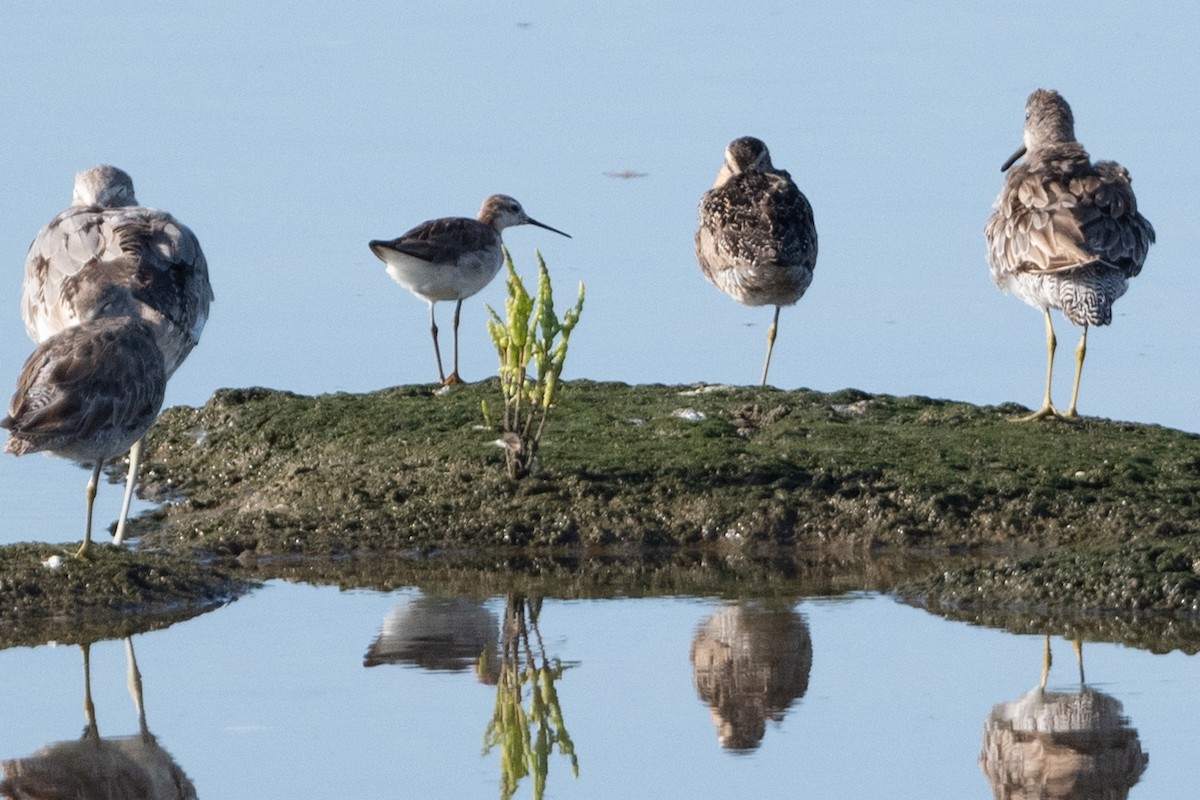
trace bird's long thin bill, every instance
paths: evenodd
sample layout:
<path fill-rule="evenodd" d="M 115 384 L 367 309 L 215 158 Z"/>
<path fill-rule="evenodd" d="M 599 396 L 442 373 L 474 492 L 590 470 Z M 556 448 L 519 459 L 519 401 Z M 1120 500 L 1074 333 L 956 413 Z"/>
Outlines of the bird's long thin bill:
<path fill-rule="evenodd" d="M 1023 145 L 1011 156 L 1004 162 L 1001 168 L 1001 172 L 1006 172 L 1017 160 L 1026 154 L 1026 147 Z"/>
<path fill-rule="evenodd" d="M 564 236 L 568 238 L 572 238 L 570 235 L 562 231 L 532 219 L 528 219 L 528 224 L 534 225 L 546 229 Z"/>

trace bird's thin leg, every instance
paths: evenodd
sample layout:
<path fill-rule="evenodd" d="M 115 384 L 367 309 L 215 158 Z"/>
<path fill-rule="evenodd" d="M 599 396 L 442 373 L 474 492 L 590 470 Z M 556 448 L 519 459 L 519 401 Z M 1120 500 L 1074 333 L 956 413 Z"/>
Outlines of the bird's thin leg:
<path fill-rule="evenodd" d="M 460 298 L 456 304 L 453 322 L 453 367 L 451 375 L 443 380 L 443 385 L 451 385 L 463 383 L 458 372 L 458 333 L 462 302 Z"/>
<path fill-rule="evenodd" d="M 1082 370 L 1087 348 L 1086 344 L 1088 328 L 1085 323 L 1081 338 L 1076 348 L 1075 353 L 1076 368 L 1070 406 L 1064 416 L 1068 418 L 1073 418 L 1077 417 L 1077 400 L 1080 384 Z"/>
<path fill-rule="evenodd" d="M 1085 684 L 1085 680 L 1082 651 L 1082 642 L 1080 638 L 1076 637 L 1073 641 L 1074 649 L 1076 654 L 1079 671 L 1079 678 L 1081 687 Z"/>
<path fill-rule="evenodd" d="M 761 382 L 762 387 L 766 385 L 768 372 L 777 331 L 777 325 L 781 307 L 776 305 L 772 322 L 768 330 L 767 339 L 767 349 Z"/>
<path fill-rule="evenodd" d="M 88 555 L 90 549 L 94 502 L 97 492 L 99 478 L 103 463 L 103 459 L 98 458 L 95 463 L 86 490 L 86 510 L 85 537 L 75 557 L 84 557 Z"/>
<path fill-rule="evenodd" d="M 1048 675 L 1052 664 L 1052 659 L 1049 633 L 1044 636 L 1044 649 L 1043 664 L 1039 689 L 1044 690 L 1048 679 Z"/>
<path fill-rule="evenodd" d="M 1059 416 L 1058 411 L 1054 408 L 1051 398 L 1051 392 L 1054 357 L 1057 343 L 1052 324 L 1049 308 L 1043 309 L 1045 322 L 1047 348 L 1048 354 L 1047 361 L 1045 395 L 1043 405 L 1037 412 L 1018 419 L 1018 421 L 1026 421 L 1039 420 Z"/>
<path fill-rule="evenodd" d="M 438 339 L 438 328 L 436 323 L 434 311 L 435 301 L 429 301 L 430 317 L 431 334 L 433 341 L 439 374 L 439 381 L 444 384 L 446 380 L 443 368 Z"/>
<path fill-rule="evenodd" d="M 136 708 L 138 716 L 140 731 L 143 736 L 148 735 L 144 705 L 142 678 L 136 662 L 136 658 L 132 644 L 131 637 L 127 636 L 124 639 L 127 659 L 127 685 Z"/>
<path fill-rule="evenodd" d="M 90 644 L 81 644 L 83 660 L 84 678 L 84 707 L 86 722 L 84 736 L 98 737 L 98 727 L 96 721 L 95 709 L 91 691 L 90 670 Z"/>
<path fill-rule="evenodd" d="M 129 452 L 129 465 L 126 480 L 125 492 L 117 525 L 112 544 L 119 546 L 123 544 L 129 511 L 136 484 L 137 476 L 140 463 L 144 439 L 139 439 L 131 448 Z"/>

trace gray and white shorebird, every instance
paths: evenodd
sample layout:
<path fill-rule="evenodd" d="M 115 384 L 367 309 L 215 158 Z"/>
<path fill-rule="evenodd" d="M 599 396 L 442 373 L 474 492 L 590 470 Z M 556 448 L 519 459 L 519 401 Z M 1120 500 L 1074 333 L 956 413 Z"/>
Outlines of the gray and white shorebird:
<path fill-rule="evenodd" d="M 1038 89 L 1027 100 L 1023 146 L 1001 166 L 1008 173 L 985 229 L 991 278 L 1001 288 L 1044 312 L 1048 355 L 1043 407 L 1023 419 L 1075 418 L 1089 326 L 1102 326 L 1111 323 L 1113 303 L 1126 292 L 1128 280 L 1139 274 L 1155 236 L 1152 225 L 1139 213 L 1128 170 L 1114 161 L 1092 162 L 1087 150 L 1075 139 L 1073 113 L 1065 100 L 1055 91 Z M 1052 308 L 1060 309 L 1069 321 L 1083 330 L 1075 354 L 1076 368 L 1069 409 L 1061 413 L 1051 402 L 1051 387 L 1056 340 L 1050 314 Z M 1012 167 L 1023 156 L 1023 164 Z"/>
<path fill-rule="evenodd" d="M 128 287 L 139 316 L 150 326 L 163 358 L 166 378 L 171 376 L 199 341 L 213 298 L 206 260 L 195 234 L 166 211 L 138 205 L 130 175 L 114 166 L 98 165 L 76 174 L 71 206 L 51 220 L 36 236 L 27 253 L 21 312 L 30 338 L 39 343 L 77 324 L 90 313 L 87 298 L 100 296 L 87 285 L 108 282 Z M 125 494 L 113 542 L 122 543 L 143 446 L 140 438 L 132 445 Z"/>
<path fill-rule="evenodd" d="M 161 411 L 167 379 L 164 360 L 152 326 L 144 321 L 128 287 L 118 282 L 83 282 L 78 294 L 83 316 L 75 323 L 41 342 L 25 363 L 6 416 L 0 424 L 10 432 L 4 450 L 17 456 L 44 451 L 92 466 L 86 493 L 86 517 L 84 537 L 77 555 L 85 556 L 90 548 L 94 501 L 101 469 L 106 461 L 120 456 L 145 435 Z M 111 273 L 125 265 L 110 265 Z"/>
<path fill-rule="evenodd" d="M 399 284 L 429 303 L 431 330 L 440 379 L 443 386 L 462 382 L 458 370 L 458 330 L 462 301 L 480 291 L 491 282 L 503 264 L 501 232 L 508 227 L 524 224 L 534 225 L 570 238 L 568 234 L 530 218 L 516 199 L 497 193 L 485 199 L 475 219 L 460 217 L 441 218 L 424 222 L 393 240 L 372 240 L 368 245 L 376 256 L 386 263 L 386 272 Z M 456 301 L 453 325 L 454 352 L 452 373 L 446 377 L 441 358 L 434 308 L 437 301 Z"/>
<path fill-rule="evenodd" d="M 774 168 L 766 144 L 754 137 L 740 137 L 729 144 L 714 186 L 702 196 L 699 206 L 699 228 L 695 237 L 696 256 L 704 276 L 723 292 L 745 306 L 775 305 L 775 312 L 768 334 L 767 352 L 760 383 L 765 386 L 776 336 L 780 308 L 797 303 L 811 283 L 818 251 L 816 230 L 811 205 L 786 171 Z"/>

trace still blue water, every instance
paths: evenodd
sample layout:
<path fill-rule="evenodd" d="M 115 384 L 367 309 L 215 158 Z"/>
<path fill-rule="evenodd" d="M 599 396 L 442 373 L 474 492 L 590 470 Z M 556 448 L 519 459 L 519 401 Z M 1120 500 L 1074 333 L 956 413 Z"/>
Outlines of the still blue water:
<path fill-rule="evenodd" d="M 782 317 L 771 377 L 778 386 L 930 395 L 983 403 L 1040 402 L 1044 362 L 1039 316 L 988 281 L 981 230 L 1001 181 L 999 165 L 1019 144 L 1025 95 L 1041 85 L 1060 89 L 1074 107 L 1079 137 L 1097 158 L 1118 158 L 1133 174 L 1141 208 L 1160 234 L 1144 271 L 1117 306 L 1113 327 L 1092 333 L 1080 411 L 1200 431 L 1194 321 L 1197 160 L 1199 8 L 1180 3 L 836 4 L 739 3 L 301 3 L 116 1 L 98 5 L 24 4 L 5 7 L 0 32 L 0 91 L 5 189 L 0 195 L 0 248 L 11 306 L 0 317 L 0 377 L 13 382 L 30 348 L 17 314 L 22 258 L 36 231 L 68 203 L 73 173 L 101 161 L 129 170 L 143 202 L 171 210 L 196 231 L 207 253 L 217 298 L 203 341 L 170 384 L 167 404 L 202 404 L 218 387 L 262 385 L 311 393 L 429 382 L 435 374 L 425 306 L 390 282 L 364 244 L 435 216 L 473 214 L 488 193 L 514 194 L 536 218 L 572 234 L 571 241 L 526 228 L 505 234 L 521 270 L 540 247 L 562 288 L 586 281 L 589 301 L 573 340 L 566 376 L 631 381 L 752 383 L 761 362 L 768 310 L 740 308 L 702 280 L 691 253 L 697 199 L 713 181 L 726 142 L 745 133 L 760 136 L 813 202 L 822 245 L 812 290 Z M 952 624 L 875 596 L 795 605 L 812 639 L 807 690 L 766 725 L 758 747 L 740 757 L 721 748 L 711 708 L 699 697 L 689 656 L 697 628 L 720 608 L 705 598 L 544 603 L 539 621 L 547 652 L 565 667 L 557 688 L 580 768 L 558 752 L 550 756 L 547 797 L 655 796 L 988 797 L 992 789 L 978 763 L 987 715 L 1038 684 L 1042 640 Z M 133 641 L 144 678 L 148 725 L 205 797 L 492 796 L 500 787 L 499 752 L 481 755 L 497 689 L 466 673 L 362 662 L 388 614 L 408 596 L 274 584 L 227 608 Z M 1120 701 L 1150 761 L 1132 797 L 1179 797 L 1196 784 L 1196 660 L 1087 644 L 1088 683 Z M 23 757 L 82 729 L 82 665 L 78 647 L 0 651 L 0 757 Z M 0 541 L 79 539 L 85 473 L 56 459 L 0 457 Z M 123 643 L 92 647 L 92 679 L 101 736 L 134 734 L 138 721 L 125 689 Z M 499 281 L 464 305 L 462 367 L 468 380 L 494 374 L 495 358 L 484 337 L 484 304 L 502 305 Z M 1052 689 L 1074 692 L 1071 647 L 1057 640 Z M 97 519 L 114 519 L 120 491 L 102 486 Z M 1075 334 L 1059 322 L 1063 354 Z M 503 597 L 486 604 L 499 620 Z"/>
<path fill-rule="evenodd" d="M 562 667 L 555 682 L 559 710 L 579 767 L 575 777 L 570 757 L 554 748 L 547 760 L 545 797 L 811 796 L 833 798 L 894 797 L 990 797 L 992 789 L 979 761 L 986 724 L 996 705 L 1015 703 L 1039 684 L 1043 639 L 950 623 L 874 594 L 768 606 L 684 597 L 543 602 L 530 643 L 536 661 Z M 506 598 L 453 602 L 459 616 L 421 611 L 419 592 L 349 592 L 276 582 L 231 606 L 158 632 L 132 637 L 143 681 L 148 729 L 194 783 L 199 797 L 501 797 L 501 748 L 485 749 L 485 735 L 497 705 L 496 670 L 477 666 L 478 636 L 490 630 L 492 649 L 499 643 Z M 1084 644 L 1088 689 L 1120 704 L 1137 753 L 1149 757 L 1129 796 L 1142 799 L 1180 797 L 1196 780 L 1194 744 L 1200 734 L 1199 662 L 1183 654 L 1155 655 L 1114 645 Z M 0 757 L 22 758 L 55 741 L 76 739 L 84 723 L 82 656 L 75 646 L 0 651 L 0 673 L 8 677 L 0 697 Z M 103 737 L 135 735 L 138 719 L 126 687 L 124 646 L 114 640 L 91 647 L 91 679 L 99 732 Z M 1056 696 L 1081 694 L 1071 643 L 1056 639 L 1048 690 Z M 714 639 L 757 668 L 707 671 Z M 388 626 L 425 635 L 421 646 L 391 644 L 391 664 L 378 640 Z M 741 751 L 721 746 L 721 720 L 741 719 Z M 533 797 L 533 776 L 517 779 L 515 797 Z M 449 631 L 458 632 L 458 660 L 447 658 Z"/>

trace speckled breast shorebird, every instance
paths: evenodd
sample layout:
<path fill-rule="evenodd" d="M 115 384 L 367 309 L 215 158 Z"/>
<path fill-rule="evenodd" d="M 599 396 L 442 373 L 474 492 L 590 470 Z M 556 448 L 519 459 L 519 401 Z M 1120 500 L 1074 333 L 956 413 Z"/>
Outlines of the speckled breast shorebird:
<path fill-rule="evenodd" d="M 108 281 L 127 287 L 139 317 L 149 325 L 163 358 L 166 378 L 171 376 L 199 341 L 213 297 L 205 257 L 193 232 L 165 211 L 138 205 L 130 175 L 115 167 L 101 164 L 76 174 L 72 204 L 38 232 L 26 256 L 22 310 L 27 332 L 34 341 L 41 343 L 90 316 L 86 298 L 100 296 L 87 285 Z M 125 494 L 113 542 L 120 544 L 123 540 L 142 449 L 140 436 L 131 447 Z"/>
<path fill-rule="evenodd" d="M 424 222 L 393 240 L 373 240 L 368 244 L 373 253 L 387 265 L 386 270 L 394 281 L 429 303 L 431 331 L 440 380 L 443 385 L 461 383 L 458 369 L 458 330 L 462 301 L 482 290 L 495 276 L 503 264 L 501 232 L 509 226 L 531 224 L 570 238 L 568 234 L 530 218 L 517 200 L 505 195 L 492 195 L 484 201 L 476 219 L 461 217 L 442 218 Z M 456 301 L 453 323 L 453 368 L 449 377 L 445 374 L 440 353 L 434 308 L 436 301 Z"/>
<path fill-rule="evenodd" d="M 985 230 L 991 276 L 999 287 L 1043 311 L 1048 349 L 1045 395 L 1041 409 L 1022 419 L 1075 418 L 1089 326 L 1102 326 L 1111 323 L 1113 303 L 1126 292 L 1128 281 L 1140 272 L 1155 234 L 1151 224 L 1139 213 L 1128 170 L 1112 160 L 1093 163 L 1086 149 L 1075 139 L 1073 114 L 1067 102 L 1054 90 L 1036 90 L 1027 100 L 1023 146 L 1001 166 L 1008 174 Z M 1075 355 L 1076 367 L 1070 405 L 1066 412 L 1059 412 L 1050 399 L 1056 339 L 1050 315 L 1051 308 L 1059 309 L 1069 321 L 1083 330 Z M 1023 164 L 1012 167 L 1023 156 Z"/>
<path fill-rule="evenodd" d="M 94 500 L 103 463 L 123 454 L 149 430 L 161 409 L 167 379 L 164 360 L 152 326 L 144 321 L 128 287 L 118 282 L 84 281 L 77 295 L 82 316 L 72 324 L 39 344 L 24 365 L 6 417 L 0 423 L 10 432 L 4 450 L 17 456 L 43 451 L 91 465 L 92 471 L 87 485 L 85 534 L 77 555 L 84 556 L 90 548 Z M 111 264 L 109 272 L 117 273 L 127 265 Z"/>
<path fill-rule="evenodd" d="M 810 285 L 817 257 L 817 237 L 811 205 L 786 171 L 774 168 L 766 145 L 755 137 L 742 137 L 729 144 L 714 186 L 702 196 L 699 207 L 699 228 L 695 237 L 696 256 L 704 276 L 719 289 L 744 306 L 775 305 L 775 312 L 770 326 L 761 383 L 766 385 L 781 306 L 796 304 Z"/>

